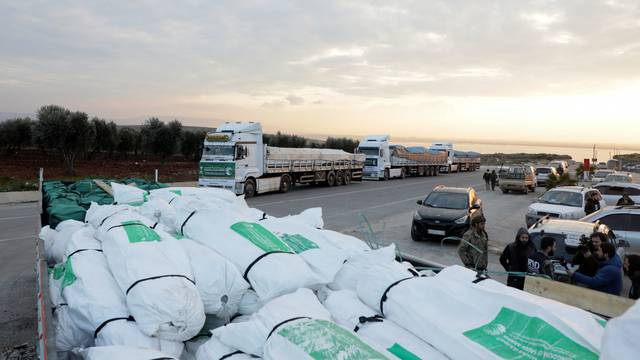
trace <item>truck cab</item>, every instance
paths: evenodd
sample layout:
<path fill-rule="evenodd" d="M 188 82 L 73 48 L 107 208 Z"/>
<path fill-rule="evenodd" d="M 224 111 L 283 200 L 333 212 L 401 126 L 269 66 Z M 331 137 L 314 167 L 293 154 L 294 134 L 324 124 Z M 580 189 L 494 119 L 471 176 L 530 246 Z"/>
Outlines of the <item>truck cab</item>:
<path fill-rule="evenodd" d="M 239 123 L 225 122 L 213 132 L 207 133 L 204 144 L 203 154 L 199 166 L 199 186 L 224 188 L 239 194 L 244 193 L 244 184 L 247 178 L 260 176 L 263 172 L 266 147 L 263 143 L 261 124 L 252 122 L 248 123 Z"/>
<path fill-rule="evenodd" d="M 363 172 L 363 179 L 379 179 L 388 180 L 391 176 L 391 164 L 390 147 L 389 143 L 390 137 L 389 135 L 372 135 L 364 138 L 360 143 L 357 149 L 357 152 L 366 156 L 364 169 Z"/>
<path fill-rule="evenodd" d="M 454 148 L 453 143 L 449 142 L 435 142 L 428 148 L 431 150 L 441 151 L 445 151 L 447 155 L 447 162 L 446 166 L 441 167 L 440 171 L 450 173 L 459 171 L 458 166 L 454 160 Z"/>

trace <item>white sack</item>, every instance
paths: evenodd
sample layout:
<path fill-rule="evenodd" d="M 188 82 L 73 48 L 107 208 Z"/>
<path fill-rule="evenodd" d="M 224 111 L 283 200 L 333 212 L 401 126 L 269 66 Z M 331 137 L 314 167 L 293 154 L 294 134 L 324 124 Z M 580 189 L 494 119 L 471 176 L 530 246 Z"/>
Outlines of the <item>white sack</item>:
<path fill-rule="evenodd" d="M 197 349 L 195 360 L 200 360 L 223 359 L 221 358 L 232 360 L 254 360 L 258 358 L 241 352 L 226 345 L 216 338 L 212 337 Z"/>
<path fill-rule="evenodd" d="M 597 359 L 602 328 L 591 314 L 579 309 L 568 307 L 562 312 L 550 311 L 544 306 L 549 300 L 533 301 L 538 298 L 531 295 L 517 296 L 503 284 L 483 284 L 494 280 L 484 280 L 477 284 L 459 280 L 461 276 L 450 274 L 456 272 L 475 276 L 475 272 L 459 266 L 446 268 L 442 276 L 428 277 L 413 277 L 403 281 L 405 275 L 391 269 L 387 266 L 380 265 L 361 275 L 358 281 L 357 292 L 361 300 L 394 322 L 430 344 L 452 359 L 485 359 L 525 357 L 533 354 L 534 359 L 550 358 L 559 359 Z M 382 299 L 386 292 L 386 300 Z M 500 291 L 495 288 L 505 289 Z"/>
<path fill-rule="evenodd" d="M 205 313 L 215 315 L 221 318 L 229 318 L 237 313 L 240 301 L 249 286 L 235 266 L 217 253 L 209 248 L 186 238 L 178 241 L 188 255 L 197 288 L 199 292 L 204 305 Z"/>
<path fill-rule="evenodd" d="M 198 337 L 189 341 L 185 342 L 185 347 L 182 356 L 179 358 L 182 360 L 197 360 L 197 353 L 200 348 L 206 343 L 210 340 L 210 336 L 205 336 L 207 337 L 201 336 L 203 337 Z"/>
<path fill-rule="evenodd" d="M 55 230 L 55 232 L 52 237 L 52 241 L 47 254 L 46 252 L 48 263 L 55 264 L 62 262 L 68 241 L 69 241 L 74 233 L 86 226 L 84 223 L 76 220 L 66 220 L 59 223 Z"/>
<path fill-rule="evenodd" d="M 54 238 L 56 231 L 53 229 L 48 225 L 47 225 L 43 227 L 42 227 L 39 233 L 39 239 L 43 240 L 44 245 L 44 249 L 45 255 L 48 260 L 48 257 L 51 251 L 51 248 L 53 244 Z"/>
<path fill-rule="evenodd" d="M 323 230 L 317 229 L 307 225 L 304 221 L 306 215 L 280 218 L 271 218 L 258 222 L 281 239 L 285 243 L 309 265 L 318 278 L 321 284 L 327 284 L 333 281 L 337 273 L 342 267 L 347 258 L 347 252 L 333 245 L 331 241 L 327 238 L 327 233 Z"/>
<path fill-rule="evenodd" d="M 242 315 L 250 315 L 258 311 L 264 305 L 265 301 L 261 300 L 260 298 L 254 290 L 249 289 L 242 297 L 239 303 L 238 313 Z"/>
<path fill-rule="evenodd" d="M 107 217 L 103 219 L 96 218 L 96 222 L 103 223 L 95 234 L 102 244 L 109 267 L 121 290 L 125 294 L 127 306 L 142 332 L 147 335 L 174 341 L 185 341 L 196 335 L 203 326 L 205 319 L 203 304 L 193 280 L 189 259 L 179 243 L 165 232 L 151 229 L 152 222 L 132 211 L 122 211 L 110 215 L 106 212 Z"/>
<path fill-rule="evenodd" d="M 319 280 L 305 262 L 298 255 L 294 254 L 291 248 L 259 223 L 231 211 L 221 212 L 209 210 L 202 210 L 193 212 L 178 211 L 178 217 L 182 233 L 189 238 L 214 250 L 235 265 L 256 292 L 261 299 L 270 299 L 279 295 L 288 293 L 302 287 L 310 287 L 318 284 Z"/>
<path fill-rule="evenodd" d="M 633 360 L 637 359 L 640 352 L 640 343 L 638 342 L 637 335 L 640 334 L 640 302 L 636 301 L 636 303 L 621 316 L 610 320 L 606 325 L 602 342 L 601 359 L 606 360 Z"/>
<path fill-rule="evenodd" d="M 53 314 L 56 335 L 55 340 L 56 349 L 59 358 L 64 359 L 72 358 L 72 354 L 69 352 L 78 347 L 87 347 L 93 345 L 93 334 L 78 329 L 70 314 L 70 309 L 65 305 L 57 306 Z"/>
<path fill-rule="evenodd" d="M 139 188 L 132 186 L 112 182 L 110 183 L 113 193 L 114 203 L 122 205 L 127 204 L 135 206 L 141 205 L 148 200 L 148 192 Z"/>
<path fill-rule="evenodd" d="M 95 347 L 84 349 L 79 349 L 75 351 L 86 360 L 111 360 L 115 359 L 122 360 L 151 360 L 155 359 L 170 360 L 178 360 L 178 359 L 167 354 L 154 350 L 133 347 L 121 346 L 108 346 L 104 347 Z"/>
<path fill-rule="evenodd" d="M 353 290 L 331 291 L 323 304 L 331 314 L 333 320 L 340 325 L 353 330 L 361 337 L 369 342 L 380 346 L 401 359 L 415 359 L 444 360 L 448 358 L 425 342 L 388 319 L 383 318 L 374 310 L 370 308 L 362 302 Z"/>
<path fill-rule="evenodd" d="M 184 344 L 181 342 L 165 340 L 143 334 L 134 321 L 118 320 L 109 323 L 101 329 L 98 335 L 95 339 L 95 346 L 128 346 L 154 350 L 159 351 L 176 358 L 180 358 L 183 352 Z"/>
<path fill-rule="evenodd" d="M 162 199 L 156 198 L 151 199 L 135 209 L 139 213 L 146 218 L 162 225 L 164 230 L 172 234 L 178 232 L 175 227 L 176 219 L 176 213 L 173 207 Z"/>

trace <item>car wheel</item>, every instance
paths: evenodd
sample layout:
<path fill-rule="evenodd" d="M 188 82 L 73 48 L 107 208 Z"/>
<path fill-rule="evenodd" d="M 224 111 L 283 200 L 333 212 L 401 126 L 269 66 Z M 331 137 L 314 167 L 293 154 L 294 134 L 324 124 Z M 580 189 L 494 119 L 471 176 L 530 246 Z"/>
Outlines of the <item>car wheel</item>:
<path fill-rule="evenodd" d="M 411 234 L 411 236 L 412 240 L 418 242 L 422 240 L 420 236 L 415 230 L 412 225 Z"/>

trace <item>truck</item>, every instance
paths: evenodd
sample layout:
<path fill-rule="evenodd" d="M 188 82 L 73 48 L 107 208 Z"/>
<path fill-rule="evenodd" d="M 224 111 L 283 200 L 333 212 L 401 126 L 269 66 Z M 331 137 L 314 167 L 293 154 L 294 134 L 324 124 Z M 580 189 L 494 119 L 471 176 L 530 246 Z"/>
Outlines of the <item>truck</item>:
<path fill-rule="evenodd" d="M 327 186 L 346 185 L 362 179 L 365 156 L 332 149 L 271 147 L 263 143 L 263 133 L 261 124 L 256 122 L 226 122 L 212 132 L 207 133 L 204 143 L 202 158 L 199 164 L 199 186 L 229 189 L 239 195 L 243 194 L 247 197 L 269 192 L 278 191 L 285 193 L 298 184 L 322 184 Z"/>
<path fill-rule="evenodd" d="M 363 174 L 363 179 L 368 180 L 387 180 L 393 178 L 403 178 L 407 176 L 437 176 L 439 168 L 446 164 L 446 154 L 442 151 L 435 151 L 420 147 L 405 147 L 401 145 L 394 145 L 390 144 L 390 135 L 371 135 L 366 137 L 358 144 L 357 153 L 366 156 L 365 164 Z"/>
<path fill-rule="evenodd" d="M 480 153 L 455 150 L 453 143 L 447 142 L 435 142 L 429 148 L 430 150 L 441 151 L 445 151 L 447 155 L 447 163 L 441 167 L 439 171 L 446 173 L 468 171 L 475 171 L 480 168 Z"/>

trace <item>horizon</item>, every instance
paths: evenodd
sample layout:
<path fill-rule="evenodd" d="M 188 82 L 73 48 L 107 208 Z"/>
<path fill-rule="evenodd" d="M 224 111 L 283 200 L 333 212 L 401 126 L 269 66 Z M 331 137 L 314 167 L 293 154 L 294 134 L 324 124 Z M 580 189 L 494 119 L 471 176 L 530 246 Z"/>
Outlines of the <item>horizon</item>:
<path fill-rule="evenodd" d="M 640 96 L 640 4 L 634 1 L 555 2 L 494 0 L 478 7 L 474 1 L 377 4 L 356 0 L 348 2 L 284 3 L 269 1 L 251 6 L 233 2 L 176 4 L 169 2 L 140 3 L 120 2 L 107 7 L 98 2 L 41 4 L 28 1 L 10 1 L 0 4 L 0 19 L 5 25 L 0 52 L 0 112 L 33 113 L 43 104 L 55 104 L 121 123 L 142 121 L 156 114 L 179 114 L 158 118 L 179 118 L 185 126 L 208 127 L 219 121 L 260 121 L 266 131 L 355 137 L 384 132 L 398 139 L 429 141 L 434 139 L 499 144 L 521 144 L 636 149 L 640 148 L 640 108 L 635 104 Z"/>

